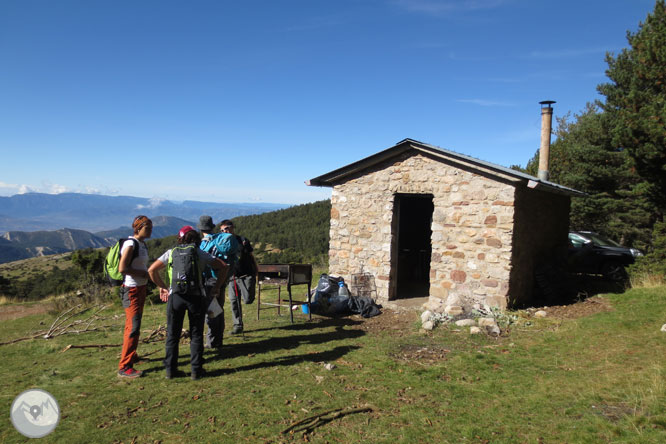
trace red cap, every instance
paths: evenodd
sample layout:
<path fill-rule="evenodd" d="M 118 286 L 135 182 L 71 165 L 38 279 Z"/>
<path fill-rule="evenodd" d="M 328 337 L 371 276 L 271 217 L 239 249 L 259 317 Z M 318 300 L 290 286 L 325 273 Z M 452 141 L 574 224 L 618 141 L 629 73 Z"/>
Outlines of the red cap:
<path fill-rule="evenodd" d="M 180 230 L 178 235 L 180 239 L 181 238 L 184 237 L 186 233 L 196 230 L 191 226 L 187 225 L 188 226 L 183 226 Z"/>

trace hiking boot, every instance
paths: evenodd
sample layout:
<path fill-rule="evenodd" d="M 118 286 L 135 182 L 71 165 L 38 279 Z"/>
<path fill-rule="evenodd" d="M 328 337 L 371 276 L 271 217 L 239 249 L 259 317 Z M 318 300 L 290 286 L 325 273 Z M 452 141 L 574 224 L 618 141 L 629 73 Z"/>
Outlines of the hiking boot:
<path fill-rule="evenodd" d="M 177 370 L 173 370 L 167 369 L 166 372 L 166 376 L 165 374 L 166 379 L 172 379 L 177 377 L 181 377 L 185 376 L 185 373 L 183 371 Z"/>
<path fill-rule="evenodd" d="M 197 371 L 192 371 L 191 375 L 191 379 L 194 380 L 198 380 L 205 376 L 206 376 L 206 371 L 203 369 L 201 369 Z"/>
<path fill-rule="evenodd" d="M 241 326 L 233 326 L 233 327 L 230 334 L 233 335 L 242 334 L 243 332 L 243 327 Z"/>
<path fill-rule="evenodd" d="M 135 369 L 131 367 L 128 367 L 128 368 L 121 370 L 118 371 L 118 377 L 125 378 L 137 378 L 142 376 L 143 372 Z"/>

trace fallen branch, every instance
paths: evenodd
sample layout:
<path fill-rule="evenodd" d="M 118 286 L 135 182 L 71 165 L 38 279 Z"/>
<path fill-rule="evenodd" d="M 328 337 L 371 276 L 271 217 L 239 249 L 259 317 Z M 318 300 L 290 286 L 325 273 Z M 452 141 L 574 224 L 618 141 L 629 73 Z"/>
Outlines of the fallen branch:
<path fill-rule="evenodd" d="M 121 347 L 121 344 L 93 344 L 79 345 L 69 344 L 60 352 L 64 352 L 70 349 L 77 348 L 75 349 L 92 348 L 98 348 L 117 347 Z"/>
<path fill-rule="evenodd" d="M 11 344 L 27 340 L 34 339 L 38 338 L 43 336 L 43 331 L 32 336 L 17 338 L 16 339 L 0 343 L 0 346 L 5 345 Z"/>
<path fill-rule="evenodd" d="M 297 422 L 281 432 L 282 434 L 299 432 L 302 431 L 306 434 L 311 433 L 314 429 L 334 420 L 338 419 L 350 414 L 367 412 L 371 412 L 374 410 L 369 407 L 364 407 L 362 408 L 357 408 L 345 410 L 341 408 L 327 411 L 304 419 Z"/>
<path fill-rule="evenodd" d="M 58 316 L 44 336 L 45 339 L 49 339 L 58 336 L 69 333 L 79 333 L 98 330 L 98 327 L 90 328 L 93 322 L 100 319 L 97 315 L 100 311 L 104 310 L 106 306 L 98 306 L 94 313 L 88 318 L 84 320 L 76 320 L 66 325 L 65 324 L 66 321 L 74 317 L 82 314 L 91 309 L 88 306 L 75 312 L 72 311 L 82 306 L 80 304 L 67 310 Z M 86 326 L 81 330 L 71 330 L 72 327 L 81 325 L 82 323 Z"/>
<path fill-rule="evenodd" d="M 50 339 L 54 337 L 72 333 L 78 334 L 107 328 L 112 326 L 93 326 L 93 322 L 105 319 L 97 315 L 107 307 L 103 305 L 98 307 L 91 316 L 83 320 L 75 320 L 67 324 L 65 323 L 74 317 L 82 314 L 91 309 L 90 307 L 85 307 L 81 309 L 82 305 L 80 304 L 70 308 L 59 315 L 57 317 L 51 325 L 48 330 L 40 331 L 30 336 L 18 338 L 8 341 L 0 343 L 1 346 L 41 337 L 45 339 Z M 81 328 L 77 327 L 84 326 Z"/>

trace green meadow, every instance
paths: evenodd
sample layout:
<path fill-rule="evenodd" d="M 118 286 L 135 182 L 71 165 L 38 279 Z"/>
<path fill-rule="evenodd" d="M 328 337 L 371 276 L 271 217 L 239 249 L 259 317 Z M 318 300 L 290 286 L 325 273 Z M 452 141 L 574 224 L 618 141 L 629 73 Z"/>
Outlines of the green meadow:
<path fill-rule="evenodd" d="M 166 381 L 163 369 L 165 305 L 146 305 L 139 352 L 145 362 L 136 366 L 146 373 L 136 380 L 119 379 L 116 375 L 124 319 L 122 309 L 116 304 L 102 310 L 87 328 L 97 330 L 59 335 L 49 339 L 39 337 L 2 345 L 2 400 L 6 417 L 0 424 L 0 442 L 29 442 L 12 427 L 8 413 L 13 399 L 24 390 L 37 387 L 52 393 L 59 403 L 61 418 L 56 430 L 39 442 L 98 443 L 146 443 L 217 442 L 284 443 L 294 442 L 347 443 L 666 443 L 666 333 L 659 330 L 666 321 L 666 286 L 601 296 L 607 309 L 581 317 L 531 317 L 528 312 L 513 312 L 513 321 L 498 338 L 471 334 L 465 329 L 443 324 L 431 332 L 420 331 L 418 313 L 385 312 L 370 320 L 354 316 L 339 318 L 313 317 L 312 321 L 298 311 L 292 325 L 288 315 L 278 316 L 275 310 L 261 310 L 261 319 L 256 321 L 256 305 L 245 306 L 246 330 L 244 336 L 226 336 L 222 352 L 206 350 L 207 377 L 194 382 L 187 376 Z M 34 336 L 50 327 L 59 314 L 49 312 L 1 322 L 0 342 Z M 189 343 L 183 338 L 180 351 L 180 368 L 189 374 Z M 92 319 L 93 309 L 79 315 L 80 320 Z"/>

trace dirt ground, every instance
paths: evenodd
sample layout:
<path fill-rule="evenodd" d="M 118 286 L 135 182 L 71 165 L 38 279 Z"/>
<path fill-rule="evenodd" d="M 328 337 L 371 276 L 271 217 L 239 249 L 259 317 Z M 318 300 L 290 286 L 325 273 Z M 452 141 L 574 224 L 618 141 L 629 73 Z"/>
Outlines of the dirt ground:
<path fill-rule="evenodd" d="M 52 308 L 52 304 L 48 303 L 40 303 L 31 305 L 21 304 L 16 305 L 12 304 L 0 305 L 0 321 L 11 320 L 35 314 L 40 314 L 48 312 Z"/>
<path fill-rule="evenodd" d="M 572 304 L 546 307 L 536 308 L 531 308 L 524 311 L 531 313 L 533 313 L 539 310 L 546 311 L 548 318 L 561 319 L 574 319 L 592 315 L 600 312 L 604 312 L 613 310 L 612 306 L 608 300 L 601 296 L 594 296 Z"/>
<path fill-rule="evenodd" d="M 608 300 L 601 296 L 594 296 L 572 304 L 543 307 L 535 307 L 522 310 L 528 317 L 533 316 L 535 312 L 542 310 L 546 312 L 549 319 L 574 319 L 612 310 L 612 306 Z M 385 331 L 394 331 L 396 335 L 403 336 L 420 322 L 420 312 L 416 311 L 412 312 L 397 312 L 390 310 L 383 310 L 382 315 L 366 319 L 356 316 L 363 321 L 360 328 L 368 332 Z"/>

